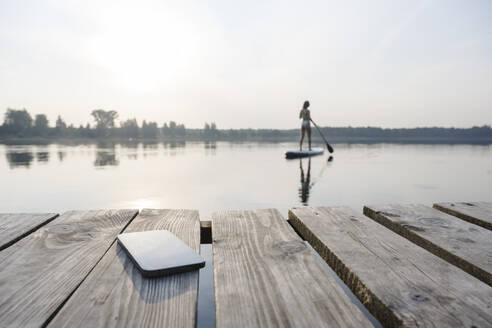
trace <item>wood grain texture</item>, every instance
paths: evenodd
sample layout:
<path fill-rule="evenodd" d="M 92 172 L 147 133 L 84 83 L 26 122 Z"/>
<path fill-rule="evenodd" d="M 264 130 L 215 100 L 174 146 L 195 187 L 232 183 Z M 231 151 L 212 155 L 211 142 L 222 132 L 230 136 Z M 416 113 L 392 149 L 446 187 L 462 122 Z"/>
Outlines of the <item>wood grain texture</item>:
<path fill-rule="evenodd" d="M 253 211 L 225 211 L 212 214 L 213 227 L 212 232 L 216 314 L 216 327 L 369 327 L 371 323 L 351 301 L 332 276 L 324 269 L 319 261 L 306 244 L 299 238 L 277 210 L 257 210 Z"/>
<path fill-rule="evenodd" d="M 55 213 L 2 213 L 0 216 L 0 251 L 6 248 L 28 235 L 57 217 L 59 215 Z"/>
<path fill-rule="evenodd" d="M 437 203 L 432 206 L 439 210 L 464 220 L 483 227 L 487 229 L 492 230 L 492 202 L 450 202 L 446 203 Z"/>
<path fill-rule="evenodd" d="M 484 283 L 372 220 L 349 208 L 341 207 L 293 208 L 289 213 L 289 220 L 369 310 L 386 327 L 492 327 L 492 288 Z"/>
<path fill-rule="evenodd" d="M 120 246 L 116 242 L 49 325 L 51 327 L 195 327 L 196 316 L 199 270 L 160 278 L 147 278 L 143 277 Z M 131 232 L 153 230 L 169 230 L 196 251 L 200 251 L 200 225 L 198 212 L 191 210 L 149 210 L 145 209 L 135 218 L 124 232 Z"/>
<path fill-rule="evenodd" d="M 492 286 L 492 231 L 488 230 L 424 205 L 375 205 L 364 207 L 364 214 L 434 254 L 455 265 L 479 279 Z"/>
<path fill-rule="evenodd" d="M 136 214 L 137 210 L 108 210 L 104 211 L 74 211 L 68 212 L 11 246 L 0 252 L 0 326 L 5 327 L 38 327 L 44 325 L 89 273 L 108 249 L 117 236 Z"/>

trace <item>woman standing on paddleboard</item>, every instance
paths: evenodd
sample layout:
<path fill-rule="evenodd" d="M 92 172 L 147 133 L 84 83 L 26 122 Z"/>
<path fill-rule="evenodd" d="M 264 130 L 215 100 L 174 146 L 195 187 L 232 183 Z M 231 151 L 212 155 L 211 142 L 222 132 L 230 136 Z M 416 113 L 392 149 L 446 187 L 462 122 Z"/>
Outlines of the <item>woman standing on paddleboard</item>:
<path fill-rule="evenodd" d="M 310 120 L 311 122 L 310 112 L 308 108 L 310 105 L 309 101 L 306 100 L 303 105 L 303 107 L 301 111 L 300 110 L 299 118 L 302 119 L 301 132 L 300 145 L 300 149 L 302 152 L 302 146 L 305 134 L 307 133 L 308 138 L 309 150 L 311 150 L 311 129 Z"/>

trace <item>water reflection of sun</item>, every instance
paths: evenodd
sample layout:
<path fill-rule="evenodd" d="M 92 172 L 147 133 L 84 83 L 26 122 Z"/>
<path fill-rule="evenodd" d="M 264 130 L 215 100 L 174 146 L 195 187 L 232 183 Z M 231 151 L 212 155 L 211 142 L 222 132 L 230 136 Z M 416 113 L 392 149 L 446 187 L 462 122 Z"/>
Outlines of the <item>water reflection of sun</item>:
<path fill-rule="evenodd" d="M 145 208 L 158 208 L 158 203 L 157 201 L 145 198 L 141 198 L 139 199 L 133 200 L 128 203 L 130 208 L 134 208 L 139 210 L 140 211 Z"/>

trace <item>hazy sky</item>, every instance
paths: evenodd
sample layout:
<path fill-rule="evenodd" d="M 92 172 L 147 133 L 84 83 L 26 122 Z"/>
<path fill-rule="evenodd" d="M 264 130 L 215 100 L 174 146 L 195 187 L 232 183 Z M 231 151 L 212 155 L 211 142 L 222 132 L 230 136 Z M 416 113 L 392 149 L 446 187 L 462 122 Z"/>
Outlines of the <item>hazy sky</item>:
<path fill-rule="evenodd" d="M 304 99 L 310 99 L 313 119 L 323 126 L 380 126 L 384 127 L 445 126 L 465 127 L 492 123 L 492 0 L 378 1 L 374 0 L 346 1 L 232 1 L 228 0 L 176 1 L 0 0 L 0 114 L 8 107 L 28 109 L 32 114 L 46 113 L 52 124 L 59 113 L 67 122 L 77 124 L 91 121 L 90 111 L 98 108 L 118 110 L 121 120 L 134 117 L 160 122 L 175 120 L 191 127 L 202 127 L 205 121 L 215 121 L 220 128 L 293 128 L 299 126 L 298 113 Z"/>

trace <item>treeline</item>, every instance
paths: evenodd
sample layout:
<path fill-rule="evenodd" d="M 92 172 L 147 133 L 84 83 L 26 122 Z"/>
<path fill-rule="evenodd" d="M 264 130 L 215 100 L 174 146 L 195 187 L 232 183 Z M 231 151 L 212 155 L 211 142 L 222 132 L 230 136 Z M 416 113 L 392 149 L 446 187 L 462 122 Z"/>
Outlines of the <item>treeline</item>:
<path fill-rule="evenodd" d="M 27 110 L 6 109 L 3 123 L 0 127 L 0 138 L 85 138 L 104 139 L 108 138 L 129 139 L 184 139 L 191 140 L 195 139 L 230 140 L 247 140 L 292 141 L 299 137 L 299 129 L 219 129 L 214 122 L 204 124 L 203 129 L 188 129 L 184 125 L 171 120 L 160 125 L 156 122 L 144 121 L 140 125 L 135 118 L 117 122 L 118 115 L 117 111 L 98 109 L 91 112 L 94 122 L 76 127 L 72 124 L 68 125 L 59 115 L 56 120 L 54 126 L 50 126 L 48 118 L 45 114 L 38 114 L 33 117 Z M 438 127 L 385 129 L 376 127 L 321 127 L 322 133 L 333 142 L 354 141 L 380 141 L 384 142 L 401 141 L 421 141 L 430 142 L 463 141 L 492 142 L 492 128 L 488 125 L 478 127 L 466 128 L 442 128 Z M 313 130 L 313 139 L 319 139 L 317 131 Z"/>
<path fill-rule="evenodd" d="M 414 128 L 398 128 L 386 129 L 375 127 L 353 127 L 331 128 L 321 128 L 325 136 L 339 136 L 341 135 L 349 137 L 372 137 L 397 139 L 400 138 L 456 138 L 460 137 L 464 138 L 485 137 L 489 138 L 492 137 L 492 128 L 486 124 L 480 127 L 464 128 L 448 128 L 436 127 Z"/>
<path fill-rule="evenodd" d="M 94 120 L 93 124 L 80 125 L 77 127 L 72 124 L 68 125 L 60 116 L 57 117 L 54 127 L 50 126 L 48 118 L 45 114 L 38 114 L 33 117 L 26 109 L 17 110 L 8 108 L 4 116 L 4 121 L 0 128 L 0 137 L 4 137 L 27 138 L 31 137 L 64 138 L 109 138 L 142 139 L 156 139 L 162 137 L 167 137 L 172 138 L 183 137 L 190 133 L 190 130 L 186 128 L 184 124 L 180 124 L 174 121 L 166 122 L 159 126 L 158 123 L 144 120 L 140 126 L 135 118 L 124 120 L 119 122 L 119 126 L 115 125 L 119 114 L 116 111 L 99 109 L 91 111 L 91 115 Z M 216 137 L 218 134 L 216 123 L 205 123 L 204 129 L 192 129 L 193 134 L 209 137 Z"/>
<path fill-rule="evenodd" d="M 383 142 L 400 141 L 434 141 L 439 142 L 448 140 L 453 141 L 474 141 L 492 143 L 492 128 L 488 125 L 469 128 L 447 128 L 437 127 L 415 128 L 392 128 L 386 129 L 375 127 L 321 127 L 320 129 L 324 136 L 333 142 L 370 141 L 379 141 Z M 251 139 L 284 140 L 292 140 L 298 138 L 300 133 L 299 129 L 287 129 L 283 130 L 269 129 L 232 129 L 228 130 L 218 130 L 217 133 L 220 139 L 243 140 Z M 321 140 L 316 128 L 312 127 L 312 131 L 313 139 Z"/>

